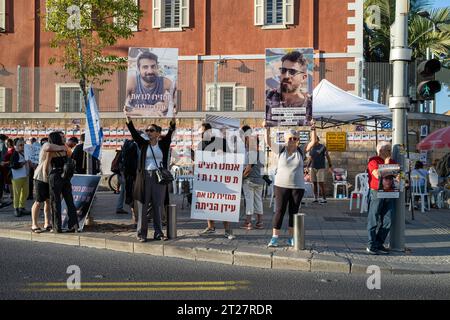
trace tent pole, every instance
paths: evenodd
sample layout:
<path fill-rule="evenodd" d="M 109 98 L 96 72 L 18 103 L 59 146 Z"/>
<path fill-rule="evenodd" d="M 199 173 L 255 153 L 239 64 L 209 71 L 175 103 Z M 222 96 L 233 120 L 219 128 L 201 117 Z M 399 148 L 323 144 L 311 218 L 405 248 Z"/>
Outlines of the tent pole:
<path fill-rule="evenodd" d="M 378 144 L 378 131 L 377 118 L 375 118 L 375 126 L 376 140 L 376 147 Z"/>

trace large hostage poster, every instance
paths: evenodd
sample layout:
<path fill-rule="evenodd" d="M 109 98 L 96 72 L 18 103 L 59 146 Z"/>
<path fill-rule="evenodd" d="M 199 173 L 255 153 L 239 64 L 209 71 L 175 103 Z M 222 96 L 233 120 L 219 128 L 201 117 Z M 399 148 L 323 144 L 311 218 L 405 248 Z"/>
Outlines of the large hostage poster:
<path fill-rule="evenodd" d="M 174 48 L 136 48 L 129 48 L 125 106 L 127 107 L 127 115 L 131 117 L 167 117 L 171 118 L 176 112 L 177 90 L 178 64 L 178 49 Z"/>
<path fill-rule="evenodd" d="M 312 48 L 273 48 L 266 49 L 265 64 L 265 91 L 266 111 L 265 115 L 266 125 L 270 127 L 277 126 L 308 126 L 312 118 L 313 69 L 314 65 L 314 53 Z"/>
<path fill-rule="evenodd" d="M 219 153 L 207 151 L 195 151 L 195 159 L 193 193 L 191 212 L 191 219 L 197 219 L 236 222 L 239 222 L 241 196 L 242 176 L 244 165 L 244 154 L 234 153 Z"/>

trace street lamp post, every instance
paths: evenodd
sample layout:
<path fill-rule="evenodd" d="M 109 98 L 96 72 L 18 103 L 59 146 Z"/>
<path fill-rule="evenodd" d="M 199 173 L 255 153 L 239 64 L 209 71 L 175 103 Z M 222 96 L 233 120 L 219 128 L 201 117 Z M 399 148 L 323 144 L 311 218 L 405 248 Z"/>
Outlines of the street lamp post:
<path fill-rule="evenodd" d="M 408 86 L 407 88 L 408 66 L 408 62 L 411 61 L 412 50 L 408 46 L 408 22 L 409 0 L 398 0 L 396 3 L 396 10 L 395 21 L 391 29 L 391 33 L 392 41 L 390 53 L 390 61 L 393 65 L 393 93 L 389 100 L 389 108 L 393 110 L 393 158 L 399 165 L 403 172 L 405 168 L 404 160 L 407 130 L 407 111 L 409 107 Z M 392 222 L 390 240 L 390 246 L 392 250 L 400 251 L 404 251 L 405 247 L 405 202 L 404 191 L 401 190 L 399 197 L 396 201 L 396 207 L 395 214 L 391 217 Z"/>

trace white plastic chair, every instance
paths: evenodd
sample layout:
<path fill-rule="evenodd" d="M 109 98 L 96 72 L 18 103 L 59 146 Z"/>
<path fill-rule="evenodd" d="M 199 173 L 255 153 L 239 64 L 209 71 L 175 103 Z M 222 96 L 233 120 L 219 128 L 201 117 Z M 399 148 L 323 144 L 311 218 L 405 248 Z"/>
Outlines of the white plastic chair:
<path fill-rule="evenodd" d="M 411 176 L 411 184 L 412 188 L 411 199 L 409 204 L 409 208 L 410 212 L 415 199 L 415 197 L 420 197 L 421 207 L 421 212 L 424 213 L 425 211 L 425 197 L 427 197 L 428 210 L 430 210 L 430 196 L 428 192 L 427 191 L 427 187 L 426 183 L 424 184 L 423 189 L 420 187 L 420 183 L 418 182 L 422 179 L 418 176 Z"/>
<path fill-rule="evenodd" d="M 335 168 L 333 171 L 333 175 L 334 195 L 335 200 L 337 197 L 338 187 L 341 186 L 343 187 L 343 190 L 346 198 L 348 198 L 348 191 L 347 174 L 347 170 L 345 169 L 339 168 Z M 336 175 L 340 175 L 341 179 L 337 179 Z"/>
<path fill-rule="evenodd" d="M 180 167 L 175 165 L 171 167 L 171 172 L 174 178 L 173 182 L 172 180 L 173 190 L 173 194 L 177 194 L 178 191 L 177 186 L 177 178 L 180 174 Z"/>
<path fill-rule="evenodd" d="M 352 204 L 354 196 L 355 194 L 357 199 L 356 204 L 356 209 L 361 209 L 361 213 L 362 213 L 367 210 L 367 198 L 369 189 L 368 182 L 368 174 L 366 173 L 360 173 L 355 176 L 355 190 L 351 192 L 350 199 L 350 210 L 352 210 Z"/>

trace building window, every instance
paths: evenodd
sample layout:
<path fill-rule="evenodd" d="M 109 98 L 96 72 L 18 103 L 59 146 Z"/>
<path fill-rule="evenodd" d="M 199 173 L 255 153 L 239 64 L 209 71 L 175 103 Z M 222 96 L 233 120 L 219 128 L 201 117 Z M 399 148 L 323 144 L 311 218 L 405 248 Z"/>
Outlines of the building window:
<path fill-rule="evenodd" d="M 6 25 L 7 27 L 6 18 L 6 0 L 0 0 L 0 32 L 5 32 L 7 31 Z"/>
<path fill-rule="evenodd" d="M 283 0 L 266 0 L 265 6 L 266 4 L 265 24 L 268 25 L 275 25 L 282 24 L 283 22 Z"/>
<path fill-rule="evenodd" d="M 131 24 L 127 26 L 132 30 L 130 31 L 137 32 L 138 30 L 138 24 Z M 119 19 L 114 17 L 114 24 L 117 24 L 121 21 Z M 134 0 L 135 5 L 139 7 L 139 0 Z"/>
<path fill-rule="evenodd" d="M 206 111 L 222 111 L 226 112 L 237 111 L 247 111 L 247 88 L 242 86 L 238 86 L 234 83 L 218 83 L 216 91 L 214 83 L 208 83 L 206 86 Z M 217 99 L 215 96 L 217 92 Z"/>
<path fill-rule="evenodd" d="M 56 84 L 56 112 L 81 112 L 83 109 L 83 98 L 81 90 L 78 84 Z M 99 90 L 94 88 L 94 94 L 98 106 L 99 96 Z"/>
<path fill-rule="evenodd" d="M 294 24 L 294 0 L 254 0 L 254 24 L 258 26 L 280 28 L 286 28 L 286 25 Z"/>
<path fill-rule="evenodd" d="M 10 88 L 0 87 L 0 112 L 12 112 L 12 89 Z"/>
<path fill-rule="evenodd" d="M 158 28 L 162 31 L 180 31 L 184 28 L 189 27 L 189 0 L 153 0 L 153 11 L 152 18 L 153 20 L 152 24 L 153 28 Z"/>

